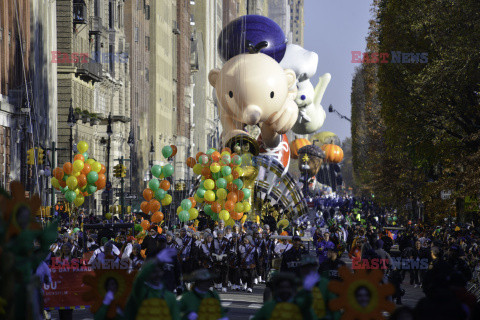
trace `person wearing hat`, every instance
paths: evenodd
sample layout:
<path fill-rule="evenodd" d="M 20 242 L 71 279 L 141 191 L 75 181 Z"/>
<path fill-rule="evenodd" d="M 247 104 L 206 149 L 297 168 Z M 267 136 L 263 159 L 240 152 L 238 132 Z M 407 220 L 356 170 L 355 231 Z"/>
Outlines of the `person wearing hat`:
<path fill-rule="evenodd" d="M 193 272 L 186 280 L 191 281 L 194 283 L 192 290 L 185 292 L 181 297 L 179 304 L 180 311 L 182 320 L 211 319 L 225 319 L 225 309 L 221 306 L 221 302 L 217 292 L 209 289 L 214 278 L 214 277 L 207 269 L 200 269 Z"/>
<path fill-rule="evenodd" d="M 225 229 L 225 233 L 224 237 L 230 241 L 232 237 L 233 233 L 232 232 L 232 227 L 230 226 L 226 226 Z"/>
<path fill-rule="evenodd" d="M 323 239 L 317 243 L 317 253 L 319 261 L 319 265 L 320 264 L 326 260 L 327 260 L 327 250 L 330 249 L 335 248 L 335 244 L 331 241 L 330 240 L 330 233 L 326 231 L 323 235 Z"/>
<path fill-rule="evenodd" d="M 179 246 L 177 256 L 181 264 L 182 272 L 184 274 L 188 274 L 193 271 L 191 258 L 190 255 L 192 251 L 192 248 L 194 241 L 192 237 L 192 229 L 181 228 L 179 235 L 181 241 L 183 245 Z"/>
<path fill-rule="evenodd" d="M 218 291 L 227 292 L 228 280 L 228 267 L 227 260 L 230 243 L 229 240 L 224 237 L 224 229 L 217 229 L 217 238 L 213 240 L 214 246 L 214 251 L 212 254 L 214 265 L 213 270 L 215 274 L 219 275 L 215 282 L 215 287 Z"/>
<path fill-rule="evenodd" d="M 341 318 L 341 313 L 337 311 L 335 312 L 329 309 L 329 301 L 336 298 L 335 294 L 328 290 L 329 278 L 324 276 L 320 276 L 311 291 L 313 301 L 312 303 L 312 307 L 315 314 L 318 319 L 333 320 L 337 320 Z M 300 278 L 304 280 L 313 273 L 317 273 L 318 263 L 314 256 L 307 255 L 303 255 L 298 270 Z M 331 251 L 333 249 L 329 249 L 329 254 Z M 302 289 L 306 290 L 307 288 Z"/>
<path fill-rule="evenodd" d="M 302 246 L 302 242 L 300 236 L 292 236 L 292 247 L 287 251 L 283 254 L 280 271 L 285 272 L 291 272 L 296 273 L 298 264 L 299 264 L 302 255 L 306 253 Z"/>
<path fill-rule="evenodd" d="M 244 289 L 249 293 L 253 293 L 253 287 L 255 274 L 256 270 L 256 266 L 258 263 L 258 257 L 256 247 L 252 244 L 253 240 L 251 236 L 245 236 L 241 245 L 239 245 L 240 264 L 241 272 L 241 278 L 244 285 Z"/>
<path fill-rule="evenodd" d="M 213 235 L 209 232 L 205 231 L 204 234 L 204 241 L 201 246 L 201 259 L 203 268 L 209 269 L 210 271 L 213 267 L 214 263 L 214 258 L 212 254 L 215 252 L 215 246 L 213 240 Z"/>
<path fill-rule="evenodd" d="M 272 276 L 270 283 L 273 299 L 266 301 L 262 307 L 257 311 L 252 320 L 264 320 L 283 319 L 288 318 L 292 320 L 317 320 L 312 308 L 312 296 L 311 291 L 319 279 L 318 273 L 312 273 L 305 277 L 303 287 L 304 289 L 297 293 L 298 281 L 296 276 L 292 273 L 278 272 Z"/>
<path fill-rule="evenodd" d="M 166 288 L 164 281 L 167 277 L 165 273 L 164 264 L 171 264 L 176 257 L 176 250 L 172 248 L 166 248 L 162 250 L 153 258 L 150 261 L 146 262 L 136 277 L 129 297 L 124 310 L 124 318 L 127 319 L 171 319 L 173 320 L 180 319 L 179 307 L 175 295 Z"/>
<path fill-rule="evenodd" d="M 240 260 L 239 251 L 239 246 L 241 242 L 240 236 L 236 233 L 232 233 L 232 237 L 231 237 L 227 260 L 228 261 L 229 269 L 228 275 L 232 290 L 240 291 L 240 271 L 239 264 Z"/>
<path fill-rule="evenodd" d="M 336 249 L 334 248 L 329 248 L 327 251 L 327 260 L 326 260 L 319 265 L 318 271 L 321 276 L 328 279 L 335 279 L 340 280 L 338 273 L 338 269 L 346 263 L 340 259 L 338 259 L 338 253 Z"/>
<path fill-rule="evenodd" d="M 145 254 L 147 259 L 151 259 L 155 257 L 160 251 L 161 243 L 166 240 L 164 236 L 158 234 L 158 229 L 156 225 L 152 224 L 149 229 L 148 234 L 143 240 L 141 244 L 141 250 L 145 250 Z"/>

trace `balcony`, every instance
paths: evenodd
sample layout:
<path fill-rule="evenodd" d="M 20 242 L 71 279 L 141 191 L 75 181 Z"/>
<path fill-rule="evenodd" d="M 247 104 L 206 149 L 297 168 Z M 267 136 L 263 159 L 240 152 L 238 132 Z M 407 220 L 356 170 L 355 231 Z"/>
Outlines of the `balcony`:
<path fill-rule="evenodd" d="M 76 24 L 87 24 L 87 8 L 86 3 L 82 0 L 74 0 L 73 5 L 73 23 Z"/>
<path fill-rule="evenodd" d="M 91 16 L 89 20 L 89 33 L 92 34 L 97 34 L 101 33 L 102 29 L 102 19 L 99 17 L 95 16 Z"/>
<path fill-rule="evenodd" d="M 101 63 L 96 62 L 92 58 L 88 58 L 88 62 L 84 63 L 82 63 L 82 61 L 75 63 L 76 70 L 77 68 L 76 74 L 88 80 L 91 80 L 95 82 L 97 81 L 101 81 L 103 76 L 102 71 L 102 67 Z"/>

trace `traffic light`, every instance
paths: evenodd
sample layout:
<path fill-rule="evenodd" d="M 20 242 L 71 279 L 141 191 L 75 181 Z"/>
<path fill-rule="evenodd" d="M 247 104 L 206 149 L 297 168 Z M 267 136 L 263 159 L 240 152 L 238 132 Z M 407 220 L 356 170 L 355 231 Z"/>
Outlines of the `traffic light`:
<path fill-rule="evenodd" d="M 122 175 L 122 165 L 118 164 L 114 167 L 114 176 L 118 178 L 120 178 Z"/>
<path fill-rule="evenodd" d="M 28 150 L 27 151 L 27 164 L 30 165 L 34 165 L 35 163 L 35 152 L 33 148 L 32 148 Z"/>
<path fill-rule="evenodd" d="M 124 178 L 126 177 L 126 167 L 123 165 L 121 165 L 121 177 Z"/>
<path fill-rule="evenodd" d="M 38 148 L 38 162 L 39 164 L 43 164 L 47 161 L 45 161 L 45 157 L 46 157 L 43 149 L 42 148 Z"/>

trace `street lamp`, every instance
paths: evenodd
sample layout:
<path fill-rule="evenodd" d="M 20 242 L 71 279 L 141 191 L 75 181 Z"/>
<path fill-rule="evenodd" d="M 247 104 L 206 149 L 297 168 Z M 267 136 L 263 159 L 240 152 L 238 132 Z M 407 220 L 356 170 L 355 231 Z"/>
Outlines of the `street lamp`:
<path fill-rule="evenodd" d="M 104 214 L 105 216 L 108 211 L 110 206 L 110 197 L 111 187 L 109 173 L 110 175 L 110 157 L 111 141 L 111 137 L 113 134 L 112 128 L 111 123 L 112 125 L 111 112 L 108 117 L 107 131 L 106 132 L 108 136 L 107 147 L 107 161 L 106 175 L 107 173 L 106 180 L 106 189 L 107 193 L 106 200 L 106 205 L 104 210 Z"/>
<path fill-rule="evenodd" d="M 335 112 L 336 113 L 340 116 L 340 118 L 344 119 L 350 122 L 351 122 L 351 119 L 345 116 L 340 113 L 335 109 L 334 109 L 332 105 L 330 103 L 328 110 L 331 113 Z"/>
<path fill-rule="evenodd" d="M 68 114 L 67 124 L 70 128 L 70 163 L 72 163 L 73 153 L 73 127 L 76 123 L 77 120 L 74 113 L 73 106 L 73 99 L 70 99 L 69 116 Z"/>

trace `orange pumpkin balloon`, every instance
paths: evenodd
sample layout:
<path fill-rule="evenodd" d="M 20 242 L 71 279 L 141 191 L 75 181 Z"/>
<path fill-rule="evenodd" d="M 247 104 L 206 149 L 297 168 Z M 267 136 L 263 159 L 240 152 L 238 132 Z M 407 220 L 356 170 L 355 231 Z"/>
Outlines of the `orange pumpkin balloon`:
<path fill-rule="evenodd" d="M 211 208 L 213 212 L 219 214 L 222 209 L 222 205 L 217 202 L 213 202 L 213 205 L 212 203 Z"/>
<path fill-rule="evenodd" d="M 187 157 L 186 163 L 188 167 L 193 168 L 193 166 L 197 163 L 195 159 L 196 158 L 190 157 L 188 159 Z"/>
<path fill-rule="evenodd" d="M 150 222 L 147 220 L 142 220 L 141 225 L 141 226 L 143 229 L 144 230 L 148 230 L 150 227 Z"/>
<path fill-rule="evenodd" d="M 149 201 L 148 206 L 149 212 L 153 213 L 159 211 L 161 207 L 161 205 L 159 201 L 155 199 L 153 199 Z"/>
<path fill-rule="evenodd" d="M 172 153 L 170 157 L 170 158 L 174 157 L 177 153 L 177 151 L 178 151 L 176 146 L 174 145 L 170 145 L 170 146 L 172 149 Z"/>
<path fill-rule="evenodd" d="M 340 146 L 335 145 L 331 144 L 326 144 L 321 147 L 321 149 L 325 152 L 326 156 L 326 161 L 329 162 L 334 163 L 338 163 L 342 161 L 344 156 L 344 153 Z"/>
<path fill-rule="evenodd" d="M 169 181 L 165 179 L 160 182 L 160 188 L 166 191 L 167 191 L 170 189 L 170 185 L 171 186 Z"/>
<path fill-rule="evenodd" d="M 164 217 L 163 213 L 159 211 L 157 212 L 155 212 L 151 217 L 151 222 L 154 223 L 161 223 L 159 222 L 163 221 Z"/>
<path fill-rule="evenodd" d="M 105 174 L 106 170 L 106 168 L 104 164 L 101 164 L 101 170 L 97 173 L 100 175 L 101 174 Z"/>
<path fill-rule="evenodd" d="M 149 210 L 148 211 L 149 202 L 145 201 L 143 201 L 140 206 L 141 209 L 143 213 L 148 214 Z"/>
<path fill-rule="evenodd" d="M 85 175 L 83 174 L 79 174 L 81 175 L 77 176 L 77 179 L 78 185 L 81 189 L 82 188 L 86 185 L 87 185 L 87 179 Z"/>
<path fill-rule="evenodd" d="M 303 138 L 301 139 L 296 139 L 291 142 L 290 146 L 291 154 L 291 158 L 294 159 L 298 159 L 299 156 L 298 151 L 301 148 L 307 145 L 311 145 L 311 142 L 308 140 Z"/>
<path fill-rule="evenodd" d="M 74 161 L 79 160 L 83 161 L 84 163 L 85 159 L 84 156 L 81 154 L 77 154 L 76 156 L 75 154 Z"/>
<path fill-rule="evenodd" d="M 63 165 L 63 171 L 67 174 L 72 174 L 73 167 L 72 164 L 73 163 L 67 162 Z"/>
<path fill-rule="evenodd" d="M 197 204 L 195 199 L 196 198 L 192 197 L 187 198 L 190 200 L 192 204 L 192 208 L 196 207 L 196 203 Z"/>
<path fill-rule="evenodd" d="M 103 185 L 106 184 L 106 176 L 103 174 L 99 174 L 98 176 L 98 180 L 95 183 L 95 184 L 97 187 L 98 188 Z"/>
<path fill-rule="evenodd" d="M 83 174 L 86 176 L 91 171 L 91 167 L 90 164 L 86 163 L 84 163 L 84 167 L 81 172 Z"/>
<path fill-rule="evenodd" d="M 143 190 L 143 196 L 146 201 L 150 201 L 153 198 L 154 194 L 153 190 L 152 190 L 148 188 Z"/>

